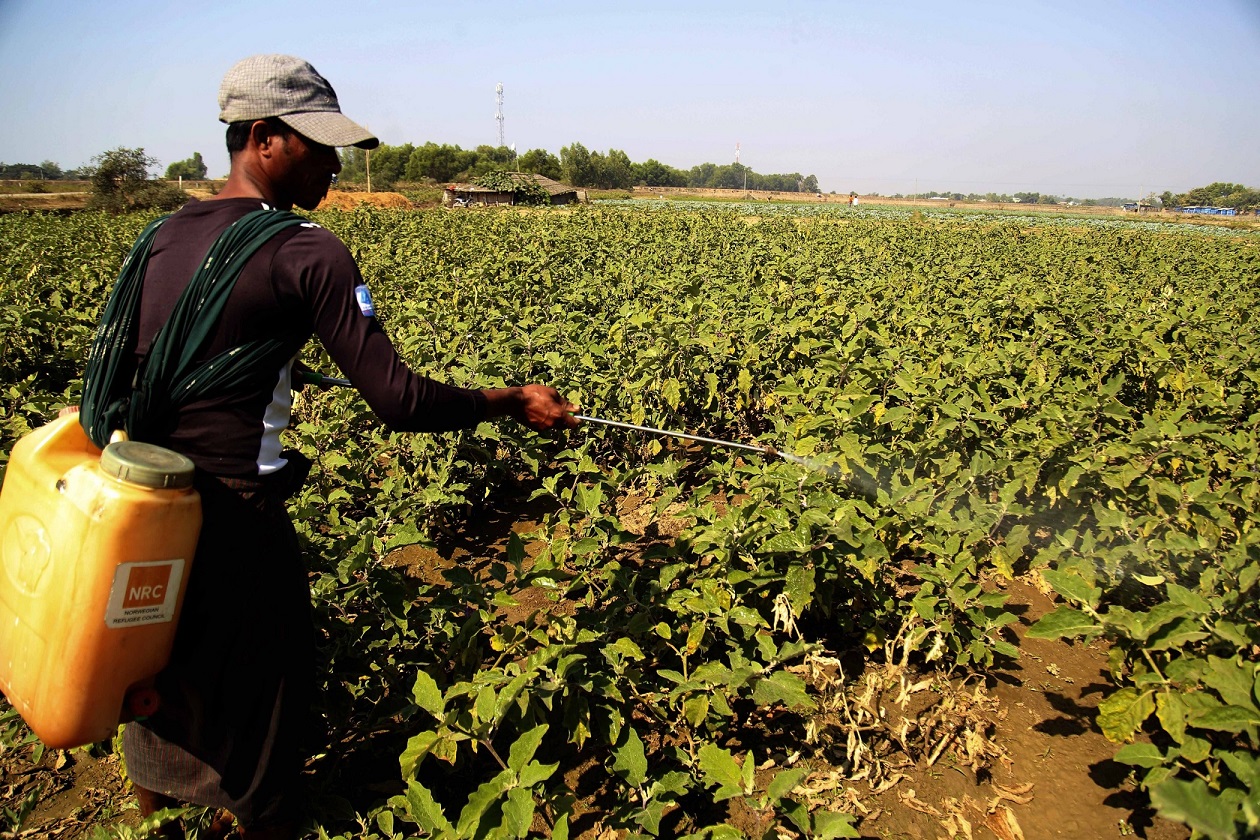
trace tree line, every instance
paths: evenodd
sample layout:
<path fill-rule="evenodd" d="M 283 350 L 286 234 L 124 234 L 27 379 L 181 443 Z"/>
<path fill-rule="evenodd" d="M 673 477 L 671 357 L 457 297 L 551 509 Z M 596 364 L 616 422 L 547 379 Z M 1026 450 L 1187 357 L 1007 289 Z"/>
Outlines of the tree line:
<path fill-rule="evenodd" d="M 510 147 L 482 145 L 468 151 L 456 145 L 429 142 L 422 145 L 405 144 L 393 146 L 383 144 L 370 152 L 353 147 L 342 150 L 342 182 L 367 183 L 369 171 L 373 188 L 387 189 L 400 182 L 471 182 L 493 171 L 512 170 L 537 174 L 578 187 L 598 189 L 629 189 L 635 186 L 739 189 L 793 192 L 818 192 L 818 182 L 814 175 L 803 176 L 798 173 L 762 175 L 741 164 L 718 165 L 706 162 L 684 171 L 652 159 L 639 163 L 633 162 L 623 150 L 611 149 L 606 153 L 589 150 L 580 143 L 562 147 L 558 156 L 543 149 L 532 149 L 518 156 Z"/>
<path fill-rule="evenodd" d="M 1215 182 L 1208 185 L 1192 189 L 1185 193 L 1175 194 L 1167 190 L 1159 196 L 1165 208 L 1197 206 L 1229 207 L 1244 211 L 1260 208 L 1260 190 L 1226 182 Z"/>
<path fill-rule="evenodd" d="M 1011 194 L 988 192 L 983 194 L 940 191 L 928 191 L 919 193 L 905 194 L 898 193 L 888 197 L 896 199 L 947 199 L 952 201 L 1057 205 L 1071 205 L 1109 207 L 1120 207 L 1127 203 L 1132 203 L 1134 199 L 1121 197 L 1087 198 L 1080 198 L 1035 192 L 1018 192 Z"/>
<path fill-rule="evenodd" d="M 144 154 L 144 149 L 126 149 L 121 147 L 95 156 L 89 164 L 75 169 L 63 170 L 56 162 L 45 160 L 39 164 L 17 163 L 11 164 L 0 162 L 0 180 L 80 180 L 91 181 L 104 164 L 114 167 L 120 156 L 131 155 L 134 160 L 141 160 L 145 167 L 144 176 L 147 180 L 148 171 L 157 165 L 157 160 Z M 203 180 L 207 178 L 208 168 L 199 152 L 194 152 L 190 158 L 169 164 L 163 177 L 168 180 L 186 179 Z"/>

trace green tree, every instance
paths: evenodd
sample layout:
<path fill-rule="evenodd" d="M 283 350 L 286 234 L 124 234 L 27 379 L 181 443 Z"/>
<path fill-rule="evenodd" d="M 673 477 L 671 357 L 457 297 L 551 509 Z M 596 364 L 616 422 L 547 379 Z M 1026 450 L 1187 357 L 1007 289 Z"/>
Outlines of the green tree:
<path fill-rule="evenodd" d="M 592 186 L 593 172 L 590 152 L 580 143 L 575 143 L 561 148 L 560 153 L 562 180 L 566 183 L 574 186 L 585 187 Z"/>
<path fill-rule="evenodd" d="M 671 186 L 676 187 L 687 186 L 687 174 L 654 159 L 649 159 L 643 163 L 634 165 L 635 182 L 647 186 Z"/>
<path fill-rule="evenodd" d="M 199 152 L 194 152 L 191 158 L 169 164 L 164 177 L 168 180 L 175 180 L 181 177 L 192 180 L 202 180 L 206 178 L 208 169 Z"/>
<path fill-rule="evenodd" d="M 495 147 L 487 145 L 480 145 L 474 151 L 475 159 L 460 177 L 467 179 L 474 179 L 478 176 L 497 170 L 506 171 L 513 166 L 515 155 L 508 146 Z"/>
<path fill-rule="evenodd" d="M 367 163 L 370 159 L 370 172 L 373 189 L 388 190 L 404 178 L 409 160 L 415 149 L 411 143 L 394 146 L 383 144 L 370 152 L 370 156 L 365 159 L 365 177 Z"/>
<path fill-rule="evenodd" d="M 188 195 L 166 183 L 154 181 L 149 178 L 150 169 L 156 164 L 156 160 L 145 154 L 144 149 L 119 147 L 93 157 L 89 176 L 91 196 L 86 207 L 118 214 L 131 210 L 154 209 L 173 210 L 187 201 Z"/>
<path fill-rule="evenodd" d="M 634 182 L 634 168 L 628 156 L 623 150 L 610 149 L 606 155 L 595 152 L 591 153 L 590 159 L 592 174 L 589 186 L 601 189 L 630 189 Z"/>
<path fill-rule="evenodd" d="M 473 168 L 477 161 L 477 153 L 469 150 L 462 150 L 461 146 L 428 142 L 413 150 L 407 162 L 406 171 L 407 180 L 418 181 L 429 179 L 435 182 L 445 183 L 467 175 Z"/>
<path fill-rule="evenodd" d="M 1207 206 L 1230 207 L 1246 212 L 1260 207 L 1260 190 L 1249 188 L 1244 185 L 1226 182 L 1215 182 L 1208 185 L 1192 189 L 1186 193 L 1177 195 L 1166 192 L 1162 197 L 1166 206 Z"/>
<path fill-rule="evenodd" d="M 367 150 L 352 146 L 343 148 L 339 151 L 342 167 L 339 177 L 339 183 L 360 183 L 365 180 L 366 174 Z"/>
<path fill-rule="evenodd" d="M 22 163 L 10 164 L 0 163 L 0 179 L 11 180 L 56 180 L 65 176 L 59 166 L 54 162 L 46 160 L 39 164 L 28 164 Z"/>
<path fill-rule="evenodd" d="M 561 162 L 559 158 L 542 149 L 531 149 L 519 157 L 518 164 L 521 171 L 538 174 L 554 180 L 560 180 L 562 176 Z"/>

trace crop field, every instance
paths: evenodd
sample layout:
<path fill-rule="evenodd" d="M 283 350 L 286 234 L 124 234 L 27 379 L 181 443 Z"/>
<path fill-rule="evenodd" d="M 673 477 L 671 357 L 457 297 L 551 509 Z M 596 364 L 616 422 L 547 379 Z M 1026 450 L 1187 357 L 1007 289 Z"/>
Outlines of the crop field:
<path fill-rule="evenodd" d="M 1071 791 L 1053 800 L 1047 774 L 1089 736 L 1105 747 L 1093 766 L 1072 768 L 1080 785 L 1124 790 L 1122 817 L 1081 824 L 1075 836 L 1255 838 L 1260 828 L 1260 234 L 1139 222 L 802 206 L 650 203 L 553 210 L 360 210 L 315 213 L 355 254 L 398 351 L 418 370 L 459 385 L 553 384 L 593 416 L 775 448 L 764 456 L 588 424 L 563 436 L 543 436 L 507 422 L 442 436 L 390 434 L 351 390 L 303 391 L 290 437 L 316 464 L 291 509 L 306 548 L 320 639 L 320 733 L 308 771 L 319 837 L 1051 837 L 1081 814 Z M 0 470 L 15 440 L 77 399 L 85 349 L 122 257 L 150 216 L 108 216 L 0 216 Z M 64 763 L 118 763 L 111 744 L 50 756 L 0 704 L 0 835 L 50 832 L 132 832 L 122 793 L 53 813 Z M 1001 732 L 1036 696 L 1081 727 L 1048 740 L 1041 764 Z M 339 376 L 315 342 L 303 361 Z"/>

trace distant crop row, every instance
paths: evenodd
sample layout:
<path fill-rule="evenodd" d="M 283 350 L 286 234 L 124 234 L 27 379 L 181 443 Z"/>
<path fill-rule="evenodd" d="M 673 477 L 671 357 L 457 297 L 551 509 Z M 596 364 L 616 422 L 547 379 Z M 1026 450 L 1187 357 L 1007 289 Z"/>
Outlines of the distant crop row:
<path fill-rule="evenodd" d="M 433 211 L 318 214 L 355 252 L 400 351 L 415 367 L 457 384 L 552 382 L 597 416 L 776 446 L 820 469 L 587 426 L 559 441 L 506 425 L 438 438 L 390 435 L 350 391 L 305 395 L 295 438 L 318 465 L 293 507 L 309 549 L 327 667 L 323 709 L 335 745 L 380 728 L 405 734 L 399 794 L 359 809 L 383 837 L 420 827 L 435 836 L 523 836 L 534 823 L 561 837 L 578 808 L 560 774 L 585 759 L 613 801 L 602 823 L 643 835 L 733 836 L 724 810 L 737 798 L 772 825 L 817 837 L 856 836 L 853 817 L 802 795 L 818 734 L 808 724 L 821 698 L 806 666 L 827 650 L 949 675 L 983 672 L 1018 654 L 1002 582 L 1017 575 L 1041 576 L 1063 604 L 1029 631 L 1040 636 L 1110 639 L 1113 685 L 1098 724 L 1137 768 L 1159 811 L 1218 838 L 1256 831 L 1260 736 L 1260 586 L 1260 240 L 1119 223 L 849 210 L 809 212 L 756 208 L 601 207 L 558 212 Z M 75 397 L 83 349 L 112 274 L 142 218 L 0 218 L 0 307 L 4 452 L 25 429 Z M 522 493 L 544 506 L 537 534 L 508 537 L 480 572 L 454 567 L 439 585 L 408 579 L 382 561 L 395 549 L 472 531 L 468 511 Z M 769 718 L 795 737 L 805 764 L 754 774 L 766 756 L 741 743 Z M 560 606 L 521 617 L 512 610 L 530 587 L 550 592 Z M 429 782 L 448 761 L 466 782 L 458 799 Z M 836 762 L 856 774 L 862 745 L 850 742 Z M 307 362 L 332 372 L 314 345 Z M 645 509 L 656 526 L 630 520 Z"/>

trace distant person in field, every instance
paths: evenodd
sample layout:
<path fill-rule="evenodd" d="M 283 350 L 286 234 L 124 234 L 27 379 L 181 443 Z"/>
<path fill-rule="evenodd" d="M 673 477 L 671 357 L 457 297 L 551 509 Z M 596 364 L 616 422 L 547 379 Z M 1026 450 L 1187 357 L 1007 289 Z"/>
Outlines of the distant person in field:
<path fill-rule="evenodd" d="M 298 453 L 283 450 L 280 435 L 290 422 L 292 384 L 298 353 L 314 333 L 386 426 L 399 431 L 430 432 L 468 428 L 505 414 L 537 431 L 576 426 L 575 407 L 552 388 L 537 384 L 482 390 L 453 387 L 414 373 L 401 361 L 376 316 L 371 295 L 348 249 L 334 234 L 308 221 L 281 229 L 244 265 L 205 351 L 206 358 L 258 339 L 277 339 L 280 353 L 261 384 L 181 407 L 169 434 L 153 442 L 183 453 L 195 462 L 204 521 L 170 663 L 156 680 L 162 706 L 151 718 L 126 725 L 125 758 L 144 815 L 185 802 L 221 809 L 220 832 L 235 818 L 246 840 L 297 837 L 300 779 L 314 685 L 314 639 L 308 579 L 284 500 L 299 488 L 309 464 Z M 333 88 L 310 64 L 292 56 L 259 54 L 231 67 L 218 93 L 232 167 L 225 187 L 210 200 L 190 202 L 159 227 L 145 271 L 132 365 L 142 358 L 210 246 L 230 225 L 257 210 L 315 209 L 341 168 L 337 147 L 375 148 L 378 138 L 342 114 Z M 165 836 L 181 837 L 179 825 L 171 825 Z"/>

